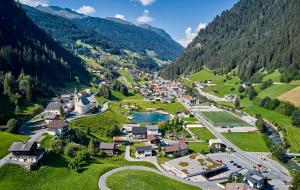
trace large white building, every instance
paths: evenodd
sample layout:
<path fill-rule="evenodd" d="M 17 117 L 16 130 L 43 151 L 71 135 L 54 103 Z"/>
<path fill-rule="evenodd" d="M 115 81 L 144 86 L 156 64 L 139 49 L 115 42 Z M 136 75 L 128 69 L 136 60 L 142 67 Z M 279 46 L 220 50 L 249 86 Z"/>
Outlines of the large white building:
<path fill-rule="evenodd" d="M 84 95 L 80 93 L 77 93 L 77 91 L 75 88 L 74 97 L 74 104 L 75 112 L 79 113 L 80 114 L 84 114 L 89 112 L 93 109 L 98 107 L 98 104 L 94 96 L 88 95 Z"/>

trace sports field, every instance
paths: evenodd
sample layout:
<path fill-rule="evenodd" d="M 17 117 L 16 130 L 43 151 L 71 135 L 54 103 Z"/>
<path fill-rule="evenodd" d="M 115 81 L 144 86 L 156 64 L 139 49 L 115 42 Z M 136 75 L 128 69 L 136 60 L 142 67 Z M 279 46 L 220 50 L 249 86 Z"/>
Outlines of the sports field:
<path fill-rule="evenodd" d="M 251 125 L 249 124 L 238 117 L 230 113 L 223 111 L 219 111 L 217 112 L 202 112 L 203 115 L 212 123 L 216 126 L 221 127 L 225 126 L 238 127 L 247 127 Z"/>

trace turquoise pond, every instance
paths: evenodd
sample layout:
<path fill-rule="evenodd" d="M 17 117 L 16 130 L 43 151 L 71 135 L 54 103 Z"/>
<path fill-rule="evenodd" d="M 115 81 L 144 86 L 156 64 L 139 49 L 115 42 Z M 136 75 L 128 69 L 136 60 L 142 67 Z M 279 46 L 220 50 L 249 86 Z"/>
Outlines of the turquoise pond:
<path fill-rule="evenodd" d="M 132 121 L 136 123 L 155 123 L 163 121 L 166 121 L 170 119 L 169 115 L 164 114 L 156 112 L 136 112 L 130 115 L 133 119 Z"/>

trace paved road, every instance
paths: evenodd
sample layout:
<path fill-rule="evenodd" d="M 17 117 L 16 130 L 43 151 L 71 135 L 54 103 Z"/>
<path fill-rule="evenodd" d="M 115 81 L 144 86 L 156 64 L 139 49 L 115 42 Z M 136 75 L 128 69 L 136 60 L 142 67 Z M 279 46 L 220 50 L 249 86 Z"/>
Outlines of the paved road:
<path fill-rule="evenodd" d="M 180 104 L 181 103 L 194 114 L 197 119 L 212 133 L 218 138 L 222 140 L 227 146 L 233 148 L 240 157 L 250 163 L 254 166 L 258 163 L 262 164 L 262 165 L 268 169 L 269 173 L 275 176 L 281 180 L 284 181 L 290 181 L 291 179 L 287 171 L 283 171 L 283 167 L 278 164 L 273 164 L 266 162 L 262 163 L 262 160 L 242 150 L 225 138 L 221 133 L 217 131 L 213 125 L 209 122 L 195 109 L 193 109 L 189 106 L 183 102 L 179 100 Z"/>

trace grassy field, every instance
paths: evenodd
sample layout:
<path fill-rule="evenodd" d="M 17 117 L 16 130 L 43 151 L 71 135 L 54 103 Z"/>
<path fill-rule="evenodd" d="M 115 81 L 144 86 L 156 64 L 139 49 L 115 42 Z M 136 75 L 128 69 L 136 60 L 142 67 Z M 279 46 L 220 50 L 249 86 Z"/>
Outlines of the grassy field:
<path fill-rule="evenodd" d="M 276 84 L 272 86 L 259 92 L 258 96 L 259 98 L 263 98 L 267 96 L 271 97 L 272 98 L 277 98 L 279 96 L 284 94 L 284 93 L 289 91 L 295 88 L 296 87 L 298 86 L 294 84 Z"/>
<path fill-rule="evenodd" d="M 146 101 L 132 101 L 128 102 L 124 101 L 121 103 L 124 105 L 129 104 L 133 105 L 137 105 L 144 109 L 149 108 L 160 108 L 167 112 L 168 112 L 175 115 L 176 113 L 176 111 L 183 111 L 185 110 L 184 105 L 183 107 L 180 103 L 174 102 L 176 103 L 170 103 L 166 104 L 159 102 L 153 103 Z"/>
<path fill-rule="evenodd" d="M 240 126 L 249 126 L 249 124 L 244 121 L 236 116 L 234 116 L 234 115 L 224 111 L 221 111 L 217 112 L 202 112 L 202 114 L 216 126 Z"/>
<path fill-rule="evenodd" d="M 226 95 L 229 94 L 239 94 L 238 89 L 239 89 L 239 85 L 231 84 L 233 85 L 221 85 L 209 86 L 205 88 L 206 93 L 207 92 L 215 95 L 222 98 Z"/>
<path fill-rule="evenodd" d="M 189 76 L 190 81 L 199 82 L 207 80 L 212 80 L 212 83 L 217 84 L 222 84 L 226 83 L 223 81 L 227 78 L 226 77 L 225 75 L 216 75 L 212 72 L 207 70 L 202 70 L 200 71 L 195 73 Z M 232 84 L 239 83 L 239 80 L 237 76 L 230 76 L 232 79 L 226 82 L 228 84 Z"/>
<path fill-rule="evenodd" d="M 209 147 L 207 143 L 205 142 L 188 142 L 188 148 L 194 152 L 205 153 L 209 153 Z"/>
<path fill-rule="evenodd" d="M 139 94 L 136 94 L 132 91 L 134 90 L 129 90 L 129 94 L 130 95 L 126 96 L 121 93 L 117 91 L 112 91 L 112 96 L 113 96 L 112 100 L 118 101 L 123 100 L 143 100 L 144 98 L 143 96 Z"/>
<path fill-rule="evenodd" d="M 181 118 L 181 120 L 192 123 L 195 123 L 199 121 L 194 117 L 189 117 L 187 118 Z"/>
<path fill-rule="evenodd" d="M 148 163 L 140 162 L 137 163 L 133 162 L 128 162 L 124 160 L 124 154 L 110 158 L 97 159 L 93 160 L 91 164 L 85 167 L 81 174 L 67 168 L 68 162 L 65 158 L 57 155 L 51 155 L 51 154 L 47 156 L 46 163 L 40 169 L 33 171 L 28 171 L 16 165 L 6 165 L 0 168 L 0 174 L 1 178 L 0 183 L 0 189 L 7 190 L 58 190 L 81 190 L 85 189 L 90 190 L 99 190 L 98 185 L 98 180 L 101 175 L 112 169 L 123 166 L 132 165 L 141 165 L 150 167 L 154 168 L 154 166 Z"/>
<path fill-rule="evenodd" d="M 8 154 L 8 150 L 11 145 L 13 142 L 24 141 L 28 139 L 28 137 L 27 136 L 17 135 L 9 133 L 4 132 L 0 132 L 0 158 L 2 158 Z"/>
<path fill-rule="evenodd" d="M 287 92 L 283 94 L 278 97 L 278 99 L 283 101 L 287 101 L 293 104 L 298 107 L 300 106 L 300 86 L 298 87 L 293 89 L 288 91 L 288 90 L 284 92 Z"/>
<path fill-rule="evenodd" d="M 190 128 L 190 129 L 192 132 L 193 133 L 196 135 L 198 139 L 205 140 L 207 141 L 211 139 L 216 139 L 216 138 L 209 130 L 204 127 L 200 127 L 202 128 Z"/>
<path fill-rule="evenodd" d="M 262 134 L 261 134 L 258 132 L 244 132 L 246 133 L 240 132 L 242 133 L 223 133 L 224 136 L 234 144 L 244 151 L 255 152 L 267 152 L 269 151 L 264 141 Z"/>
<path fill-rule="evenodd" d="M 277 70 L 276 69 L 273 73 L 267 74 L 267 75 L 263 77 L 263 81 L 266 81 L 270 79 L 274 82 L 280 82 L 280 79 L 281 75 L 279 71 Z"/>
<path fill-rule="evenodd" d="M 119 70 L 118 72 L 121 76 L 125 77 L 128 82 L 132 84 L 136 83 L 135 82 L 131 74 L 126 70 Z"/>
<path fill-rule="evenodd" d="M 129 190 L 127 189 L 134 190 L 179 190 L 183 189 L 188 190 L 194 190 L 199 189 L 199 188 L 187 185 L 173 180 L 155 173 L 146 171 L 136 170 L 129 170 L 125 171 L 122 171 L 114 174 L 107 178 L 107 186 L 112 190 Z"/>

